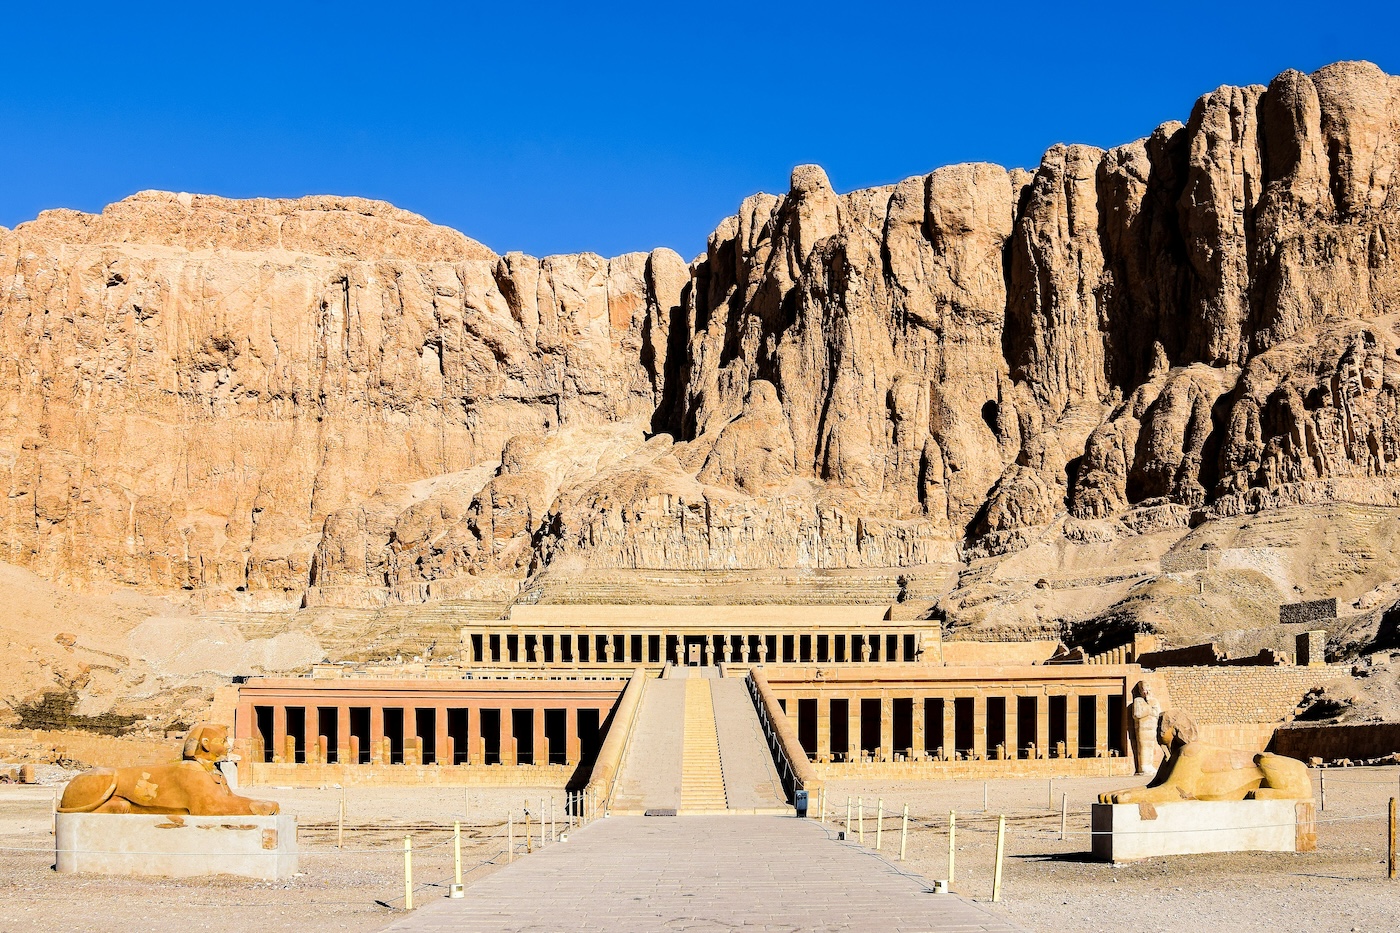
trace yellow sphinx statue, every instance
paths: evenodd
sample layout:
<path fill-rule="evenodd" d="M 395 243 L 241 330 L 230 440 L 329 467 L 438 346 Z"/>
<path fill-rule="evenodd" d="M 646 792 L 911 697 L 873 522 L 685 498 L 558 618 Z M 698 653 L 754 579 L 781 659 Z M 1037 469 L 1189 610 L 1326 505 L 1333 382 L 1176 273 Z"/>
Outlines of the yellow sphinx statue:
<path fill-rule="evenodd" d="M 1158 723 L 1157 740 L 1168 752 L 1153 781 L 1145 786 L 1100 794 L 1098 802 L 1108 804 L 1170 803 L 1186 800 L 1225 801 L 1277 799 L 1310 800 L 1313 795 L 1311 782 L 1304 764 L 1297 760 L 1269 753 L 1251 754 L 1199 742 L 1197 725 L 1182 712 L 1166 712 Z"/>
<path fill-rule="evenodd" d="M 60 813 L 146 813 L 202 816 L 273 815 L 279 812 L 278 803 L 248 798 L 233 793 L 216 764 L 228 756 L 228 736 L 226 727 L 200 723 L 190 730 L 184 743 L 183 760 L 174 763 L 142 765 L 125 768 L 94 768 L 77 775 L 65 788 L 59 808 Z"/>

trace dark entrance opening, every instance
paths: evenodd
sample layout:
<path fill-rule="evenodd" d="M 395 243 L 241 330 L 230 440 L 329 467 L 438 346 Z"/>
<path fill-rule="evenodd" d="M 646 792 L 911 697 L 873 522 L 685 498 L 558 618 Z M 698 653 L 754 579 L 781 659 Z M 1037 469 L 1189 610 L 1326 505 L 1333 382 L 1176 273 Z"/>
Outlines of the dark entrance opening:
<path fill-rule="evenodd" d="M 547 745 L 547 764 L 565 764 L 567 757 L 566 739 L 567 735 L 567 711 L 563 709 L 545 709 L 544 714 L 544 728 Z"/>
<path fill-rule="evenodd" d="M 339 749 L 338 745 L 339 733 L 339 710 L 334 707 L 319 707 L 318 712 L 318 737 L 326 737 L 326 763 L 339 763 Z"/>
<path fill-rule="evenodd" d="M 450 764 L 456 765 L 469 763 L 470 748 L 469 743 L 469 710 L 462 708 L 447 710 L 447 727 L 452 749 Z"/>
<path fill-rule="evenodd" d="M 1067 698 L 1063 695 L 1048 696 L 1049 755 L 1060 755 L 1067 756 L 1073 753 L 1068 747 L 1067 732 Z M 1059 751 L 1062 742 L 1065 746 L 1064 752 Z"/>
<path fill-rule="evenodd" d="M 580 708 L 577 713 L 578 727 L 582 764 L 590 764 L 595 760 L 601 744 L 600 731 L 600 711 L 595 708 Z"/>
<path fill-rule="evenodd" d="M 1090 758 L 1095 757 L 1097 744 L 1097 719 L 1096 715 L 1097 697 L 1093 695 L 1079 695 L 1078 700 L 1078 756 L 1082 758 Z"/>
<path fill-rule="evenodd" d="M 383 712 L 384 722 L 384 736 L 389 740 L 390 754 L 388 764 L 404 764 L 404 710 L 400 708 L 385 708 Z"/>
<path fill-rule="evenodd" d="M 294 739 L 294 763 L 304 763 L 306 759 L 306 709 L 302 707 L 286 707 L 287 735 Z"/>
<path fill-rule="evenodd" d="M 369 707 L 353 707 L 349 709 L 350 733 L 358 747 L 357 761 L 353 762 L 359 764 L 368 764 L 372 761 L 370 734 L 371 711 Z"/>
<path fill-rule="evenodd" d="M 872 754 L 878 750 L 880 743 L 880 700 L 876 698 L 861 698 L 860 703 L 860 723 L 861 751 Z"/>
<path fill-rule="evenodd" d="M 273 707 L 267 706 L 256 706 L 254 709 L 256 728 L 262 744 L 262 759 L 265 764 L 273 761 L 275 751 L 274 744 Z"/>
<path fill-rule="evenodd" d="M 974 698 L 968 697 L 955 698 L 954 705 L 954 743 L 956 753 L 961 756 L 970 757 L 973 751 L 974 716 Z"/>
<path fill-rule="evenodd" d="M 894 751 L 910 756 L 914 753 L 913 744 L 913 698 L 894 698 L 892 702 L 893 728 L 893 737 Z"/>
<path fill-rule="evenodd" d="M 1017 698 L 1017 758 L 1029 758 L 1030 749 L 1037 741 L 1038 704 L 1035 696 L 1022 696 Z"/>
<path fill-rule="evenodd" d="M 986 727 L 988 760 L 996 757 L 996 748 L 1001 745 L 1003 755 L 1007 755 L 1006 712 L 1006 697 L 987 697 L 986 702 L 986 714 L 987 718 Z"/>
<path fill-rule="evenodd" d="M 662 660 L 661 636 L 657 635 L 647 635 L 648 645 L 648 663 L 660 663 Z"/>
<path fill-rule="evenodd" d="M 809 759 L 815 759 L 817 752 L 817 698 L 803 698 L 798 700 L 797 721 L 799 742 Z"/>
<path fill-rule="evenodd" d="M 830 720 L 830 754 L 834 760 L 847 760 L 850 748 L 849 723 L 849 701 L 845 699 L 831 699 L 829 704 Z"/>
<path fill-rule="evenodd" d="M 1109 705 L 1107 710 L 1108 746 L 1111 753 L 1121 757 L 1126 755 L 1124 721 L 1125 708 L 1121 699 L 1117 697 L 1109 697 L 1107 701 Z"/>
<path fill-rule="evenodd" d="M 436 709 L 430 708 L 420 708 L 415 710 L 416 737 L 422 741 L 422 759 L 420 764 L 432 764 L 437 762 L 437 751 L 436 742 L 437 722 Z"/>
<path fill-rule="evenodd" d="M 944 716 L 944 702 L 942 698 L 929 697 L 924 699 L 925 727 L 924 751 L 932 755 L 945 748 L 945 741 L 943 720 Z"/>
<path fill-rule="evenodd" d="M 501 710 L 494 708 L 484 708 L 480 710 L 481 734 L 484 765 L 496 765 L 501 763 Z"/>
<path fill-rule="evenodd" d="M 516 764 L 534 764 L 534 709 L 513 709 L 511 717 L 512 723 L 512 736 L 515 741 L 517 755 Z"/>

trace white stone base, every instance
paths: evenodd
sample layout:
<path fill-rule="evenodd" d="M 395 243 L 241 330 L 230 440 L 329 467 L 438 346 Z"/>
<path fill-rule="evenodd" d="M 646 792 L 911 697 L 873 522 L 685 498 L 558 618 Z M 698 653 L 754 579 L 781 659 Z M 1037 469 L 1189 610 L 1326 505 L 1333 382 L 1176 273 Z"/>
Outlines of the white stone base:
<path fill-rule="evenodd" d="M 56 816 L 56 868 L 57 872 L 177 877 L 230 875 L 266 880 L 281 880 L 291 877 L 298 869 L 295 815 L 208 817 L 137 814 L 95 814 L 61 813 Z"/>
<path fill-rule="evenodd" d="M 1312 801 L 1285 800 L 1243 801 L 1186 801 L 1164 804 L 1092 805 L 1093 857 L 1106 861 L 1121 862 L 1157 856 L 1242 851 L 1312 852 L 1316 845 L 1315 812 Z"/>

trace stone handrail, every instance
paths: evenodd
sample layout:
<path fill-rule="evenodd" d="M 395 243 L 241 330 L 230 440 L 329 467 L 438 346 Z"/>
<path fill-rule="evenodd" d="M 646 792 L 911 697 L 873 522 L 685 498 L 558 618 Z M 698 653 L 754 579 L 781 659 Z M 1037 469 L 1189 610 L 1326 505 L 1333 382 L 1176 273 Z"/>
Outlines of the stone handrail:
<path fill-rule="evenodd" d="M 601 812 L 607 812 L 625 751 L 627 747 L 648 676 L 644 668 L 636 668 L 621 695 L 610 726 L 598 753 L 585 790 L 601 803 Z"/>
<path fill-rule="evenodd" d="M 785 788 L 793 797 L 798 789 L 806 789 L 811 795 L 823 785 L 800 743 L 796 730 L 786 715 L 769 685 L 761 667 L 750 668 L 746 681 L 762 726 Z"/>

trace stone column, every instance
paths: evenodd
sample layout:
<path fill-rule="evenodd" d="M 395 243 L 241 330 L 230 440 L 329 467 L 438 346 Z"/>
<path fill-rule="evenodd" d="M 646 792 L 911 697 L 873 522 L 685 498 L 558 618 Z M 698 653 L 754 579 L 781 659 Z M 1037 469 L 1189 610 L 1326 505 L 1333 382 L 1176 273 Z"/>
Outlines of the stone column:
<path fill-rule="evenodd" d="M 350 706 L 342 705 L 337 708 L 337 761 L 341 764 L 358 764 L 357 760 L 351 756 L 351 739 Z"/>
<path fill-rule="evenodd" d="M 1066 755 L 1070 758 L 1078 758 L 1079 726 L 1079 699 L 1077 694 L 1069 693 L 1066 698 Z"/>
<path fill-rule="evenodd" d="M 1006 735 L 1005 744 L 1008 759 L 1016 761 L 1019 757 L 1019 713 L 1018 698 L 1015 694 L 1005 697 L 1006 716 L 1005 721 L 1005 729 Z"/>
<path fill-rule="evenodd" d="M 956 727 L 957 719 L 956 698 L 954 694 L 950 692 L 941 697 L 943 701 L 942 708 L 943 729 L 942 744 L 947 760 L 954 760 L 959 749 L 957 740 Z"/>
<path fill-rule="evenodd" d="M 1037 708 L 1036 739 L 1037 755 L 1042 758 L 1050 757 L 1049 738 L 1049 694 L 1043 693 L 1036 697 Z"/>
<path fill-rule="evenodd" d="M 880 745 L 883 750 L 884 760 L 893 761 L 893 706 L 891 697 L 882 692 L 880 699 Z"/>
<path fill-rule="evenodd" d="M 916 759 L 925 751 L 926 733 L 926 720 L 925 700 L 923 696 L 917 694 L 912 700 L 912 756 Z"/>
<path fill-rule="evenodd" d="M 547 756 L 548 752 L 546 742 L 544 707 L 543 702 L 537 702 L 533 711 L 534 759 L 535 764 L 546 764 L 548 760 Z"/>
<path fill-rule="evenodd" d="M 385 764 L 389 763 L 383 758 L 384 734 L 384 717 L 382 704 L 375 704 L 370 706 L 370 734 L 371 764 Z"/>
<path fill-rule="evenodd" d="M 478 705 L 468 708 L 469 755 L 468 760 L 469 764 L 476 765 L 484 764 L 485 745 L 482 724 L 482 708 Z"/>
<path fill-rule="evenodd" d="M 566 714 L 566 758 L 571 765 L 581 761 L 581 743 L 578 728 L 578 707 L 569 707 Z"/>
<path fill-rule="evenodd" d="M 285 754 L 287 734 L 287 722 L 286 705 L 279 703 L 273 707 L 273 746 L 275 758 L 285 759 Z"/>
<path fill-rule="evenodd" d="M 818 693 L 816 697 L 816 755 L 813 760 L 829 760 L 831 752 L 831 736 L 830 700 Z"/>
<path fill-rule="evenodd" d="M 452 762 L 448 728 L 448 709 L 444 702 L 439 702 L 435 708 L 435 759 L 437 764 L 450 766 Z"/>
<path fill-rule="evenodd" d="M 1100 694 L 1096 694 L 1094 698 L 1095 704 L 1095 749 L 1096 757 L 1108 757 L 1108 703 L 1114 701 L 1113 697 Z"/>
<path fill-rule="evenodd" d="M 861 749 L 860 712 L 861 706 L 859 695 L 852 694 L 847 697 L 847 738 L 848 750 L 847 761 L 859 761 Z"/>
<path fill-rule="evenodd" d="M 973 754 L 985 760 L 990 757 L 987 745 L 987 706 L 985 696 L 974 696 L 973 703 Z"/>

